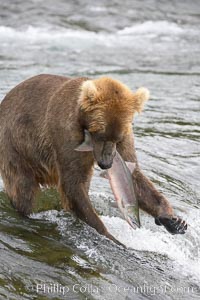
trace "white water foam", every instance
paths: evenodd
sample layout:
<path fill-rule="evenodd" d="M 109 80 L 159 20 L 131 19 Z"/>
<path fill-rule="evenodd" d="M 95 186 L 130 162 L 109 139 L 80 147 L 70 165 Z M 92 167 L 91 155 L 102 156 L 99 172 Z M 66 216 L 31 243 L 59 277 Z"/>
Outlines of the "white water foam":
<path fill-rule="evenodd" d="M 15 39 L 13 40 L 22 39 L 35 41 L 46 40 L 51 40 L 60 39 L 68 37 L 84 38 L 83 39 L 94 37 L 98 35 L 94 32 L 91 32 L 83 30 L 61 29 L 53 29 L 49 27 L 38 27 L 28 26 L 26 29 L 22 30 L 17 30 L 11 27 L 1 26 L 0 27 L 0 39 Z"/>
<path fill-rule="evenodd" d="M 142 227 L 139 229 L 133 230 L 126 221 L 118 217 L 101 216 L 102 220 L 110 233 L 114 236 L 121 242 L 128 247 L 140 251 L 146 251 L 157 254 L 166 255 L 173 263 L 175 270 L 180 273 L 181 272 L 186 278 L 188 276 L 198 283 L 200 278 L 200 267 L 199 269 L 200 261 L 200 238 L 199 234 L 200 222 L 200 212 L 196 209 L 190 209 L 189 213 L 183 218 L 187 218 L 189 225 L 188 232 L 184 235 L 172 235 L 167 232 L 164 227 L 153 225 L 148 221 L 148 217 L 151 221 L 150 216 L 142 215 Z M 49 220 L 49 221 L 58 225 L 58 229 L 61 233 L 66 231 L 67 224 L 67 220 L 63 213 L 55 210 L 47 211 L 35 214 L 32 214 L 32 218 Z M 81 248 L 90 256 L 94 256 L 95 252 L 85 246 Z"/>
<path fill-rule="evenodd" d="M 159 35 L 169 35 L 180 34 L 184 32 L 184 31 L 180 26 L 175 23 L 171 23 L 166 21 L 146 21 L 146 22 L 138 24 L 128 27 L 126 27 L 118 32 L 118 34 L 125 35 L 130 35 L 134 34 L 139 35 L 146 35 L 150 34 Z"/>
<path fill-rule="evenodd" d="M 162 35 L 167 35 L 171 36 L 178 35 L 184 32 L 185 30 L 175 23 L 171 23 L 166 21 L 149 21 L 142 23 L 138 24 L 134 24 L 133 26 L 125 28 L 116 32 L 112 33 L 95 32 L 84 30 L 66 29 L 61 27 L 59 28 L 54 28 L 49 26 L 43 27 L 37 27 L 29 26 L 23 30 L 17 29 L 10 27 L 4 26 L 0 26 L 0 40 L 29 40 L 33 42 L 40 41 L 50 41 L 61 40 L 68 38 L 76 38 L 86 40 L 99 40 L 103 42 L 116 40 L 125 38 L 128 34 L 132 38 L 145 35 L 147 37 Z"/>
<path fill-rule="evenodd" d="M 187 233 L 184 235 L 172 235 L 167 232 L 163 227 L 155 226 L 151 226 L 145 224 L 139 229 L 133 230 L 126 221 L 121 219 L 117 217 L 112 217 L 104 216 L 101 218 L 110 233 L 114 236 L 121 242 L 128 247 L 140 251 L 147 251 L 157 254 L 165 255 L 172 261 L 175 268 L 178 272 L 180 272 L 186 276 L 191 276 L 195 282 L 199 282 L 200 276 L 200 238 L 199 234 L 200 222 L 200 215 L 199 211 L 194 209 L 195 210 L 190 211 L 188 218 L 189 227 Z"/>

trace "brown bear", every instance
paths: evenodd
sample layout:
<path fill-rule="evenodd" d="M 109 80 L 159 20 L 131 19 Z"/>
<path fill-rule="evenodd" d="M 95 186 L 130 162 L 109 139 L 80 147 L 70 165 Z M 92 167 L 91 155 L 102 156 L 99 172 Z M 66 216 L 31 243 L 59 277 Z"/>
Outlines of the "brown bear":
<path fill-rule="evenodd" d="M 103 77 L 98 79 L 78 78 L 73 79 L 60 76 L 42 74 L 31 78 L 23 82 L 11 90 L 6 96 L 0 105 L 0 172 L 3 179 L 6 191 L 14 207 L 23 215 L 31 214 L 34 197 L 41 185 L 56 187 L 60 193 L 62 205 L 65 210 L 72 210 L 79 217 L 93 227 L 101 234 L 115 240 L 109 233 L 91 205 L 88 192 L 95 160 L 102 169 L 110 168 L 116 149 L 126 161 L 136 162 L 137 166 L 132 175 L 136 194 L 140 208 L 155 217 L 157 225 L 163 225 L 172 233 L 184 233 L 187 227 L 186 223 L 179 218 L 175 217 L 171 206 L 164 196 L 157 191 L 150 180 L 145 177 L 139 167 L 136 156 L 132 128 L 132 120 L 135 112 L 140 112 L 149 96 L 147 89 L 141 88 L 134 93 L 122 83 L 111 78 Z M 93 152 L 78 152 L 74 149 L 83 142 L 85 128 L 91 133 L 94 148 Z"/>

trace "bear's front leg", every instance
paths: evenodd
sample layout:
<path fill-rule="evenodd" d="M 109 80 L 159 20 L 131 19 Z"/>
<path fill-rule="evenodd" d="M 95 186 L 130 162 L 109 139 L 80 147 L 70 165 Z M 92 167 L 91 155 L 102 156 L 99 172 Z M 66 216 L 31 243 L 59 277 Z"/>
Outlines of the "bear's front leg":
<path fill-rule="evenodd" d="M 136 195 L 139 202 L 139 206 L 145 211 L 152 215 L 155 219 L 156 225 L 162 225 L 172 234 L 184 234 L 187 228 L 186 222 L 180 218 L 174 215 L 173 209 L 171 205 L 168 201 L 154 186 L 150 180 L 146 177 L 144 175 L 140 169 L 136 168 L 132 175 L 133 177 L 133 182 Z"/>
<path fill-rule="evenodd" d="M 59 190 L 62 191 L 62 198 L 64 194 L 69 202 L 70 207 L 75 214 L 81 219 L 89 225 L 97 230 L 97 232 L 105 236 L 113 241 L 119 245 L 123 245 L 118 241 L 110 234 L 92 206 L 89 197 L 88 192 L 88 188 L 92 173 L 91 169 L 85 168 L 84 164 L 80 165 L 77 160 L 75 163 L 71 163 L 71 169 L 68 164 L 65 168 L 63 163 L 60 169 L 60 176 L 61 186 Z"/>
<path fill-rule="evenodd" d="M 139 203 L 139 207 L 151 215 L 155 218 L 155 223 L 158 225 L 162 225 L 172 234 L 182 234 L 186 232 L 187 226 L 186 222 L 180 218 L 175 216 L 171 205 L 167 199 L 158 191 L 150 180 L 143 174 L 138 165 L 135 151 L 134 144 L 133 133 L 125 137 L 122 142 L 117 145 L 117 149 L 125 161 L 136 162 L 136 167 L 132 174 L 135 193 Z"/>
<path fill-rule="evenodd" d="M 97 232 L 103 235 L 112 240 L 116 243 L 120 245 L 122 244 L 114 238 L 107 230 L 103 223 L 93 208 L 88 195 L 87 191 L 87 187 L 88 186 L 83 183 L 79 183 L 74 185 L 74 184 L 70 187 L 66 188 L 65 191 L 69 200 L 71 201 L 72 209 L 77 216 L 89 225 L 97 230 Z"/>

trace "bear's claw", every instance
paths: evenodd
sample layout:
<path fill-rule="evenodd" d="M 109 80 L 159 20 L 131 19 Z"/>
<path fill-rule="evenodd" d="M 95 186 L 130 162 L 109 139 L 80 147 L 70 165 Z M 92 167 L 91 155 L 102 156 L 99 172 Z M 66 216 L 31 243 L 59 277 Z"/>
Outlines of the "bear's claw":
<path fill-rule="evenodd" d="M 156 225 L 163 225 L 167 230 L 168 231 L 172 234 L 184 234 L 187 229 L 187 225 L 186 221 L 185 221 L 178 217 L 174 216 L 175 217 L 165 216 L 159 216 L 161 217 L 156 217 L 155 220 Z"/>

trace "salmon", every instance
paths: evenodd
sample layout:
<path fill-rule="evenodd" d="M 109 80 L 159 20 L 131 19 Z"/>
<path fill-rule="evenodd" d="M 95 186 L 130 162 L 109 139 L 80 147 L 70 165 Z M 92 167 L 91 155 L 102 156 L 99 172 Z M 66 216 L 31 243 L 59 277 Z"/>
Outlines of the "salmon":
<path fill-rule="evenodd" d="M 131 162 L 125 162 L 122 158 L 120 154 L 116 151 L 115 158 L 114 156 L 112 167 L 108 169 L 102 173 L 102 177 L 106 178 L 108 179 L 116 201 L 125 219 L 131 227 L 135 229 L 140 226 L 139 207 L 137 199 L 135 195 L 133 183 L 132 173 L 135 167 L 135 164 Z M 93 149 L 91 136 L 89 132 L 85 129 L 85 139 L 82 144 L 78 146 L 75 150 L 78 151 L 92 151 Z"/>

